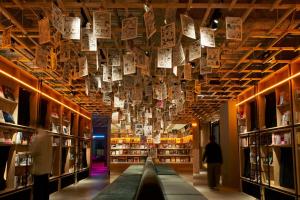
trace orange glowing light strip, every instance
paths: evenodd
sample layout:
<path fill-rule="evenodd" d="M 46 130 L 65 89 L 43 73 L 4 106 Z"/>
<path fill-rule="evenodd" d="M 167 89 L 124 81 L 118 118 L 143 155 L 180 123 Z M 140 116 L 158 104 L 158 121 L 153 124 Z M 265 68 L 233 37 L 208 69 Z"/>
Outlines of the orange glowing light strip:
<path fill-rule="evenodd" d="M 259 95 L 264 93 L 278 86 L 287 82 L 292 79 L 296 78 L 296 77 L 300 76 L 300 72 L 299 72 L 295 74 L 275 84 L 261 91 L 246 99 L 236 104 L 236 106 L 238 106 L 245 103 L 246 102 L 254 98 Z"/>
<path fill-rule="evenodd" d="M 7 77 L 11 78 L 12 79 L 26 87 L 36 92 L 41 94 L 43 96 L 59 104 L 76 113 L 84 117 L 89 120 L 91 120 L 92 119 L 88 116 L 83 114 L 76 110 L 61 102 L 45 93 L 34 87 L 13 76 L 10 74 L 0 69 L 0 73 Z"/>

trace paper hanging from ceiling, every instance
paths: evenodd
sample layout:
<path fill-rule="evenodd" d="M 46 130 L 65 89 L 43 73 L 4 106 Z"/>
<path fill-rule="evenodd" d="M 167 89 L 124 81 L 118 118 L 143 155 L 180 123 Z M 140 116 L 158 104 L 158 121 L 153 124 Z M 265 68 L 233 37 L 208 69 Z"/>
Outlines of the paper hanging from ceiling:
<path fill-rule="evenodd" d="M 161 48 L 170 48 L 175 46 L 176 42 L 176 36 L 175 23 L 173 22 L 174 23 L 166 24 L 166 25 L 161 27 Z"/>
<path fill-rule="evenodd" d="M 45 44 L 50 42 L 51 41 L 50 32 L 49 19 L 46 17 L 44 17 L 44 18 L 38 21 L 39 33 L 39 44 Z"/>
<path fill-rule="evenodd" d="M 94 77 L 96 78 L 95 79 L 97 84 L 97 88 L 98 90 L 101 89 L 101 77 L 102 76 L 98 75 Z"/>
<path fill-rule="evenodd" d="M 161 83 L 162 93 L 162 98 L 163 100 L 167 99 L 168 95 L 167 84 L 164 82 L 165 83 Z"/>
<path fill-rule="evenodd" d="M 214 30 L 213 29 L 205 27 L 200 27 L 200 31 L 201 45 L 204 46 L 211 47 L 215 47 L 215 46 Z"/>
<path fill-rule="evenodd" d="M 121 40 L 128 40 L 133 39 L 137 37 L 138 22 L 138 18 L 136 17 L 129 17 L 131 18 L 126 18 L 122 20 L 122 29 Z"/>
<path fill-rule="evenodd" d="M 180 43 L 174 47 L 172 51 L 172 62 L 173 66 L 178 66 L 182 65 L 185 59 L 185 56 L 183 48 L 181 43 Z"/>
<path fill-rule="evenodd" d="M 78 73 L 79 77 L 89 76 L 88 75 L 88 62 L 86 57 L 85 56 L 83 57 L 79 57 L 78 59 L 79 71 L 79 75 Z"/>
<path fill-rule="evenodd" d="M 102 102 L 103 100 L 104 105 L 111 106 L 112 102 L 111 98 L 109 93 L 103 93 L 102 98 Z M 102 88 L 103 90 L 103 87 Z"/>
<path fill-rule="evenodd" d="M 107 61 L 108 65 L 113 66 L 119 66 L 121 65 L 120 52 L 118 50 L 114 49 L 108 49 L 107 54 Z"/>
<path fill-rule="evenodd" d="M 69 42 L 65 41 L 61 42 L 59 54 L 60 56 L 59 58 L 60 62 L 65 62 L 69 60 L 71 56 L 70 55 L 71 53 L 70 46 Z"/>
<path fill-rule="evenodd" d="M 156 144 L 160 144 L 161 142 L 161 134 L 160 133 L 156 133 L 153 138 L 153 143 Z"/>
<path fill-rule="evenodd" d="M 2 35 L 2 39 L 1 37 L 2 43 L 1 47 L 4 48 L 10 48 L 11 46 L 11 28 L 7 28 L 3 30 Z"/>
<path fill-rule="evenodd" d="M 40 46 L 36 48 L 35 63 L 37 67 L 42 68 L 46 68 L 48 65 L 48 54 L 49 54 L 48 50 Z"/>
<path fill-rule="evenodd" d="M 54 52 L 54 48 L 51 48 L 50 53 L 50 65 L 52 70 L 56 70 L 57 68 L 57 55 L 55 51 Z"/>
<path fill-rule="evenodd" d="M 103 68 L 103 81 L 106 82 L 111 82 L 112 80 L 112 68 L 111 66 L 103 65 L 102 64 Z"/>
<path fill-rule="evenodd" d="M 207 66 L 209 66 L 213 68 L 217 68 L 220 67 L 220 49 L 218 48 L 207 48 Z"/>
<path fill-rule="evenodd" d="M 112 81 L 119 81 L 123 79 L 122 73 L 122 69 L 121 66 L 112 66 Z"/>
<path fill-rule="evenodd" d="M 207 64 L 207 59 L 203 57 L 201 57 L 200 62 L 200 74 L 205 74 L 212 73 L 212 69 L 210 65 L 209 67 Z"/>
<path fill-rule="evenodd" d="M 184 79 L 187 80 L 191 80 L 192 78 L 192 69 L 191 64 L 188 63 L 184 65 Z"/>
<path fill-rule="evenodd" d="M 132 100 L 136 102 L 141 102 L 143 98 L 143 94 L 142 87 L 141 89 L 138 85 L 137 88 L 136 86 L 132 92 Z"/>
<path fill-rule="evenodd" d="M 111 14 L 110 12 L 102 11 L 96 11 L 94 12 L 93 13 L 93 31 L 96 38 L 109 39 L 111 39 Z"/>
<path fill-rule="evenodd" d="M 97 51 L 97 40 L 93 33 L 93 30 L 88 28 L 82 28 L 81 37 L 81 51 Z"/>
<path fill-rule="evenodd" d="M 119 122 L 119 112 L 112 112 L 112 123 L 114 124 L 118 124 Z"/>
<path fill-rule="evenodd" d="M 115 96 L 114 97 L 114 106 L 115 108 L 119 108 L 123 109 L 124 107 L 125 100 L 121 100 L 119 97 Z"/>
<path fill-rule="evenodd" d="M 153 99 L 160 100 L 164 99 L 162 97 L 162 88 L 160 84 L 154 84 L 153 87 Z"/>
<path fill-rule="evenodd" d="M 201 57 L 201 44 L 199 40 L 194 41 L 190 46 L 189 44 L 189 61 L 192 61 Z"/>
<path fill-rule="evenodd" d="M 130 53 L 131 54 L 127 54 L 123 55 L 123 61 L 124 71 L 124 75 L 126 75 L 135 74 L 136 72 L 135 58 L 134 54 Z"/>
<path fill-rule="evenodd" d="M 147 136 L 151 136 L 152 134 L 152 126 L 150 125 L 144 125 L 144 135 Z"/>
<path fill-rule="evenodd" d="M 64 28 L 63 38 L 66 39 L 80 40 L 80 36 L 81 28 L 80 30 L 81 24 L 81 19 L 78 17 L 65 17 L 65 21 Z"/>
<path fill-rule="evenodd" d="M 143 126 L 143 124 L 135 124 L 135 134 L 136 136 L 140 136 L 143 135 L 143 129 L 144 131 Z"/>
<path fill-rule="evenodd" d="M 242 18 L 238 17 L 227 17 L 225 18 L 226 24 L 226 39 L 241 40 L 242 40 Z"/>
<path fill-rule="evenodd" d="M 99 54 L 98 56 L 99 52 L 97 50 L 95 57 L 96 55 L 96 71 L 99 71 L 100 67 L 99 66 L 99 61 L 100 63 L 99 58 Z"/>
<path fill-rule="evenodd" d="M 196 94 L 200 94 L 201 92 L 201 84 L 199 80 L 195 80 L 195 92 Z"/>
<path fill-rule="evenodd" d="M 135 54 L 135 61 L 136 67 L 143 69 L 146 67 L 146 57 L 144 52 L 140 50 L 136 50 L 134 56 Z"/>
<path fill-rule="evenodd" d="M 195 39 L 196 39 L 195 29 L 194 20 L 190 17 L 186 15 L 180 14 L 181 24 L 182 30 L 182 34 L 190 38 Z"/>
<path fill-rule="evenodd" d="M 157 67 L 160 68 L 172 68 L 172 48 L 159 48 L 158 50 L 157 63 Z"/>
<path fill-rule="evenodd" d="M 64 33 L 64 26 L 65 20 L 61 10 L 53 3 L 52 4 L 52 24 L 56 29 L 58 31 L 62 34 Z"/>
<path fill-rule="evenodd" d="M 174 75 L 177 76 L 178 68 L 177 66 L 173 66 L 173 70 L 172 70 Z"/>
<path fill-rule="evenodd" d="M 90 85 L 90 81 L 88 77 L 86 77 L 85 80 L 85 92 L 86 96 L 89 96 Z"/>
<path fill-rule="evenodd" d="M 144 21 L 146 29 L 146 33 L 147 39 L 150 39 L 152 35 L 154 35 L 157 30 L 156 31 L 155 23 L 155 19 L 154 12 L 152 8 L 151 8 L 146 12 L 144 14 Z"/>
<path fill-rule="evenodd" d="M 186 95 L 185 99 L 186 101 L 193 102 L 194 100 L 194 92 L 192 91 L 186 91 Z"/>
<path fill-rule="evenodd" d="M 101 92 L 104 93 L 108 93 L 112 92 L 112 83 L 110 82 L 106 82 L 102 81 L 101 84 L 102 88 L 101 86 Z"/>

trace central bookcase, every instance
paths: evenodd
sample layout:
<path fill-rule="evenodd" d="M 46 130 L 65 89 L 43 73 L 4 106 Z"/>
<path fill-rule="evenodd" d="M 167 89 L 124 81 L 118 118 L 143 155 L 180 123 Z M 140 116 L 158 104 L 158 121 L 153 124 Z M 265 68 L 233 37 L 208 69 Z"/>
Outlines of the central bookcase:
<path fill-rule="evenodd" d="M 128 132 L 119 132 L 121 131 L 112 132 L 110 138 L 110 170 L 122 170 L 126 169 L 129 165 L 136 164 L 143 164 L 146 160 L 147 156 L 152 156 L 155 163 L 158 164 L 164 164 L 171 165 L 175 169 L 182 171 L 192 171 L 193 161 L 192 149 L 193 141 L 193 136 L 189 127 L 187 130 L 181 131 L 175 131 L 167 133 L 162 134 L 160 139 L 160 143 L 156 144 L 152 138 L 147 138 L 143 136 L 136 136 L 132 133 Z"/>
<path fill-rule="evenodd" d="M 259 199 L 273 200 L 276 199 L 294 200 L 299 198 L 300 192 L 300 116 L 300 63 L 294 63 L 284 67 L 262 80 L 255 86 L 241 93 L 238 97 L 237 111 L 238 125 L 238 129 L 240 141 L 240 159 L 241 183 L 243 192 L 251 195 Z"/>
<path fill-rule="evenodd" d="M 36 128 L 37 124 L 42 127 L 52 139 L 52 167 L 50 177 L 49 193 L 52 193 L 89 176 L 91 137 L 91 128 L 90 113 L 44 84 L 30 74 L 14 65 L 1 57 L 0 62 L 0 150 L 0 199 L 31 199 L 32 177 L 30 169 L 33 161 L 31 155 L 29 147 L 33 137 L 37 132 Z"/>

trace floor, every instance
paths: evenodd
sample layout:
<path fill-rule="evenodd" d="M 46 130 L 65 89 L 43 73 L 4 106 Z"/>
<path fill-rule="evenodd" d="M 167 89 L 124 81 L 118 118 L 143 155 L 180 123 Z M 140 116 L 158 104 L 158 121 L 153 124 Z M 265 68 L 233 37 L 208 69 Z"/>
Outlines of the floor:
<path fill-rule="evenodd" d="M 50 195 L 50 200 L 64 200 L 68 199 L 77 200 L 90 200 L 102 189 L 107 185 L 118 177 L 119 173 L 111 173 L 110 176 L 103 172 L 99 175 L 95 175 L 91 177 L 81 181 L 78 184 L 70 186 L 60 191 Z M 206 182 L 206 172 L 201 172 L 194 181 L 192 174 L 179 174 L 182 178 L 192 185 L 193 183 L 198 184 L 194 187 L 210 200 L 254 200 L 255 198 L 249 196 L 238 191 L 229 188 L 221 187 L 219 191 L 211 190 L 207 187 Z"/>

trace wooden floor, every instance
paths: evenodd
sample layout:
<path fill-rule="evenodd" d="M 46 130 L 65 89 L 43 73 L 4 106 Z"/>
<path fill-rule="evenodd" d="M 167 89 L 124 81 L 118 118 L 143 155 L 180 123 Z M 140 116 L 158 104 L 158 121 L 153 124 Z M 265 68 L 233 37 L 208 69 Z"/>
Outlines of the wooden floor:
<path fill-rule="evenodd" d="M 120 173 L 111 172 L 110 176 L 104 174 L 88 178 L 79 182 L 78 184 L 70 186 L 60 191 L 50 195 L 50 200 L 65 200 L 69 199 L 74 200 L 90 200 L 95 197 L 97 193 L 107 185 L 118 177 Z M 219 191 L 210 190 L 207 186 L 206 181 L 206 172 L 201 172 L 199 176 L 198 185 L 194 187 L 210 200 L 252 200 L 256 199 L 244 194 L 239 192 L 239 191 L 228 188 L 221 187 Z M 180 176 L 188 182 L 188 183 L 193 184 L 193 178 L 192 174 L 180 174 Z"/>

